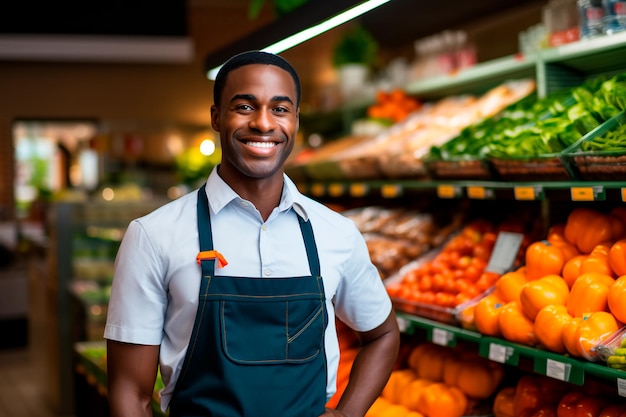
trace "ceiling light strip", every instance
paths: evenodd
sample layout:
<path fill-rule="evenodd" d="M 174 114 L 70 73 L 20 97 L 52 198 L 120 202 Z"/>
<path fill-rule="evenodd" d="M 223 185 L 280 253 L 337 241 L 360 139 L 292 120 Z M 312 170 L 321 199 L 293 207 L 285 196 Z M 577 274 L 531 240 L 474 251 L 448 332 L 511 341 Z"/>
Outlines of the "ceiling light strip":
<path fill-rule="evenodd" d="M 325 32 L 336 27 L 361 15 L 390 1 L 391 0 L 368 0 L 337 15 L 314 26 L 303 30 L 266 47 L 261 49 L 262 51 L 277 54 L 293 47 Z M 210 80 L 214 80 L 221 67 L 221 65 L 208 71 L 207 76 Z"/>

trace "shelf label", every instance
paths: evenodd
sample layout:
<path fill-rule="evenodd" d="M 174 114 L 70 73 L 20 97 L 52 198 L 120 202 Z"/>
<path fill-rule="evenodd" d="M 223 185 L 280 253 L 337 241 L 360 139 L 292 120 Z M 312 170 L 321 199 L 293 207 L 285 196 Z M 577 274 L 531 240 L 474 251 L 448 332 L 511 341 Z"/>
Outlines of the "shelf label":
<path fill-rule="evenodd" d="M 491 198 L 493 195 L 493 191 L 482 186 L 468 186 L 467 189 L 467 196 L 472 199 L 482 199 Z"/>
<path fill-rule="evenodd" d="M 492 342 L 488 342 L 486 343 L 481 343 L 480 350 L 481 355 L 484 356 L 493 361 L 505 364 L 516 366 L 519 364 L 519 355 L 512 346 L 507 346 Z"/>
<path fill-rule="evenodd" d="M 351 183 L 349 190 L 350 196 L 355 197 L 361 197 L 365 196 L 368 192 L 368 188 L 365 184 L 361 183 L 353 183 L 352 185 Z"/>
<path fill-rule="evenodd" d="M 538 187 L 530 186 L 515 186 L 514 189 L 514 196 L 516 200 L 523 200 L 530 201 L 539 199 L 542 193 L 542 188 L 537 186 Z"/>
<path fill-rule="evenodd" d="M 626 397 L 626 379 L 621 378 L 617 378 L 617 390 L 619 395 L 623 397 Z"/>
<path fill-rule="evenodd" d="M 440 198 L 450 199 L 455 198 L 459 196 L 461 190 L 459 186 L 452 185 L 448 184 L 437 185 L 437 196 Z"/>
<path fill-rule="evenodd" d="M 605 200 L 604 187 L 600 186 L 589 186 L 587 187 L 571 187 L 570 192 L 572 201 L 590 201 Z"/>
<path fill-rule="evenodd" d="M 453 333 L 444 329 L 436 328 L 431 328 L 430 340 L 437 345 L 453 347 L 456 345 L 456 341 L 455 337 Z"/>
<path fill-rule="evenodd" d="M 336 197 L 342 196 L 343 195 L 345 190 L 345 186 L 343 184 L 337 183 L 332 183 L 331 185 L 330 183 L 328 190 L 329 196 Z"/>
<path fill-rule="evenodd" d="M 571 369 L 571 364 L 567 364 L 550 359 L 547 359 L 546 364 L 546 376 L 563 381 L 569 381 L 570 377 Z"/>
<path fill-rule="evenodd" d="M 545 375 L 552 378 L 574 384 L 581 385 L 584 383 L 585 375 L 584 366 L 580 363 L 575 361 L 571 361 L 564 357 L 557 360 L 544 356 L 542 357 L 536 357 L 534 360 L 534 371 L 539 374 Z"/>
<path fill-rule="evenodd" d="M 501 231 L 503 232 L 499 232 L 491 255 L 485 270 L 490 272 L 494 272 L 499 274 L 503 274 L 512 268 L 520 248 L 524 235 L 520 233 L 508 232 Z"/>
<path fill-rule="evenodd" d="M 323 184 L 317 183 L 315 183 L 311 185 L 311 190 L 310 190 L 312 195 L 318 197 L 323 196 L 325 193 L 325 188 Z"/>
<path fill-rule="evenodd" d="M 381 187 L 381 195 L 385 198 L 395 198 L 401 195 L 402 189 L 400 185 L 394 184 L 386 184 Z"/>

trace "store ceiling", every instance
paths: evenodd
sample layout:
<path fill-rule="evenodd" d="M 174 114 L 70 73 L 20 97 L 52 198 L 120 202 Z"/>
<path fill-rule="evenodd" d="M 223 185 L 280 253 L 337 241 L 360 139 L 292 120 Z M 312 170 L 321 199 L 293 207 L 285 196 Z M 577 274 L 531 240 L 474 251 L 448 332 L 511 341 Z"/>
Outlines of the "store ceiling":
<path fill-rule="evenodd" d="M 0 34 L 35 35 L 118 35 L 130 37 L 189 37 L 188 18 L 187 14 L 190 5 L 201 3 L 203 7 L 216 7 L 216 18 L 229 10 L 219 0 L 198 0 L 151 2 L 139 0 L 100 2 L 89 2 L 70 0 L 63 2 L 51 2 L 47 0 L 27 0 L 12 3 L 11 10 L 0 13 Z M 488 18 L 524 5 L 546 3 L 540 0 L 474 0 L 470 2 L 463 0 L 393 0 L 361 17 L 361 21 L 371 32 L 383 48 L 401 46 L 423 37 L 451 28 L 457 28 L 468 23 Z M 307 21 L 297 18 L 297 13 L 274 21 L 262 31 L 264 35 L 298 30 L 298 21 Z M 303 6 L 317 11 L 326 10 L 330 13 L 340 4 L 348 7 L 363 0 L 313 0 Z M 258 32 L 248 33 L 245 25 L 239 25 L 240 35 L 239 48 L 244 40 L 259 39 Z M 248 8 L 249 1 L 231 0 L 229 8 Z M 213 56 L 224 50 L 206 51 L 208 60 Z M 259 47 L 251 44 L 247 49 Z"/>

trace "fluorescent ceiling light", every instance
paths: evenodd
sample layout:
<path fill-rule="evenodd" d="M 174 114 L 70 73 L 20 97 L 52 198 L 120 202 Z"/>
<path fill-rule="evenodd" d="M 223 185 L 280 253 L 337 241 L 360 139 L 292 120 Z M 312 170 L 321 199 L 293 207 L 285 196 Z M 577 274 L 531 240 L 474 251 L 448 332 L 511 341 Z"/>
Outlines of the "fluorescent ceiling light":
<path fill-rule="evenodd" d="M 74 35 L 0 35 L 0 61 L 8 59 L 15 60 L 42 61 L 91 62 L 129 62 L 188 63 L 193 60 L 193 41 L 187 37 L 161 37 Z"/>
<path fill-rule="evenodd" d="M 368 0 L 320 23 L 296 33 L 266 47 L 261 49 L 261 51 L 277 54 L 293 47 L 325 32 L 355 18 L 390 1 L 391 0 Z M 214 80 L 222 65 L 210 69 L 207 73 L 207 78 Z"/>

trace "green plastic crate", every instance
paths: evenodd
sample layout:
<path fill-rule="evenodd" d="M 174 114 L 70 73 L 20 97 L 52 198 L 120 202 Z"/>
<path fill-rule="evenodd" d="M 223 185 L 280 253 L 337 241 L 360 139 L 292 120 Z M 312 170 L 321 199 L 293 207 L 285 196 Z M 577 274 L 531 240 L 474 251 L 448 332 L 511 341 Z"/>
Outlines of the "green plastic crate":
<path fill-rule="evenodd" d="M 583 150 L 583 145 L 587 142 L 600 138 L 626 124 L 626 111 L 623 111 L 590 132 L 578 141 L 563 151 L 562 158 L 564 162 L 570 165 L 574 174 L 577 179 L 595 181 L 616 181 L 626 179 L 626 137 L 624 137 L 623 144 L 623 149 L 618 149 L 607 151 L 587 151 Z"/>

